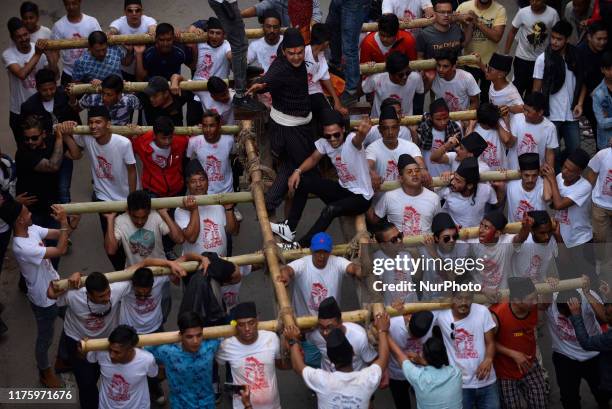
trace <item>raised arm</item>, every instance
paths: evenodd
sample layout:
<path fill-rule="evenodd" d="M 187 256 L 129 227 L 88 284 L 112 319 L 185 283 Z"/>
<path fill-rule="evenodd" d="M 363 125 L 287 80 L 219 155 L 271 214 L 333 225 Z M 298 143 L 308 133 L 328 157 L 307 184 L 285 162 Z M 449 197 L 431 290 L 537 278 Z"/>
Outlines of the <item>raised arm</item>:
<path fill-rule="evenodd" d="M 106 233 L 104 239 L 104 245 L 106 253 L 110 255 L 114 255 L 118 251 L 120 243 L 116 238 L 115 233 L 115 219 L 117 215 L 116 213 L 104 213 L 102 217 L 105 217 L 107 221 L 107 228 Z"/>
<path fill-rule="evenodd" d="M 182 231 L 185 241 L 192 243 L 196 242 L 200 233 L 199 210 L 194 196 L 186 196 L 183 201 L 183 208 L 190 212 L 190 218 L 188 224 Z"/>
<path fill-rule="evenodd" d="M 182 230 L 176 223 L 169 215 L 167 209 L 158 209 L 158 213 L 164 222 L 165 222 L 169 229 L 169 233 L 168 234 L 174 243 L 178 244 L 182 244 L 185 239 Z"/>
<path fill-rule="evenodd" d="M 68 241 L 71 231 L 64 208 L 60 205 L 51 205 L 52 213 L 52 217 L 60 223 L 60 229 L 49 229 L 46 238 L 54 239 L 58 239 L 57 245 L 54 247 L 46 247 L 44 258 L 48 259 L 57 258 L 66 254 L 68 249 Z"/>
<path fill-rule="evenodd" d="M 33 170 L 44 173 L 54 173 L 59 171 L 62 161 L 64 153 L 63 148 L 63 143 L 62 124 L 57 124 L 55 132 L 55 137 L 54 148 L 51 155 L 49 159 L 44 158 L 40 160 Z"/>
<path fill-rule="evenodd" d="M 389 358 L 389 344 L 388 340 L 389 334 L 390 320 L 389 316 L 386 312 L 376 314 L 374 325 L 376 327 L 378 335 L 378 358 L 371 364 L 376 364 L 382 369 L 383 373 L 387 367 Z"/>

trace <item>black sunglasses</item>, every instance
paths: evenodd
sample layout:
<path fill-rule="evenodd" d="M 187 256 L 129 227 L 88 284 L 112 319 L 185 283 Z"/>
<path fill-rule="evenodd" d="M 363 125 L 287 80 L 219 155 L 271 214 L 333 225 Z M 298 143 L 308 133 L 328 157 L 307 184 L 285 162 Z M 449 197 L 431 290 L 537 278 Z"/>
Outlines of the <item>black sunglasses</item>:
<path fill-rule="evenodd" d="M 450 336 L 453 341 L 455 339 L 455 335 L 454 333 L 455 327 L 454 323 L 452 323 L 450 324 L 451 332 Z"/>
<path fill-rule="evenodd" d="M 441 240 L 445 243 L 447 243 L 451 241 L 451 238 L 453 241 L 457 241 L 459 237 L 459 235 L 460 234 L 456 233 L 453 235 L 447 235 L 441 236 Z"/>
<path fill-rule="evenodd" d="M 336 139 L 340 139 L 342 137 L 342 133 L 341 132 L 337 132 L 335 133 L 328 134 L 324 133 L 323 136 L 323 138 L 327 140 L 329 140 L 332 138 Z"/>
<path fill-rule="evenodd" d="M 39 134 L 27 137 L 29 136 L 24 136 L 24 140 L 27 141 L 35 141 L 39 139 L 42 135 L 43 134 Z"/>

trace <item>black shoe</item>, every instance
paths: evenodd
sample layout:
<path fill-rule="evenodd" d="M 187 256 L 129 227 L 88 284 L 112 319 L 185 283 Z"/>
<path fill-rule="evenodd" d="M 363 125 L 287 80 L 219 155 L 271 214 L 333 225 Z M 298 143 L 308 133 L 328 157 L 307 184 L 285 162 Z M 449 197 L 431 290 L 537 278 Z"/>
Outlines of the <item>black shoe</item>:
<path fill-rule="evenodd" d="M 245 96 L 240 98 L 234 97 L 232 103 L 233 107 L 239 110 L 255 112 L 263 112 L 267 111 L 266 106 L 260 102 L 248 96 Z"/>
<path fill-rule="evenodd" d="M 355 104 L 359 99 L 356 92 L 352 94 L 346 91 L 346 90 L 340 95 L 341 102 L 345 107 L 349 107 Z"/>

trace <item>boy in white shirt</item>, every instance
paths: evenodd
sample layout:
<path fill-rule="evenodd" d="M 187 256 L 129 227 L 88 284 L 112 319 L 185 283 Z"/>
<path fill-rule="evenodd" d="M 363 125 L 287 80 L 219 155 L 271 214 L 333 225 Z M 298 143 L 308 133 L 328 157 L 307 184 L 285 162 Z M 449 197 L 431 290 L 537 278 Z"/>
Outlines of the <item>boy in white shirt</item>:
<path fill-rule="evenodd" d="M 266 72 L 272 63 L 278 56 L 278 48 L 283 38 L 281 34 L 281 16 L 275 9 L 267 9 L 262 16 L 262 21 L 263 37 L 249 42 L 247 57 L 248 64 L 256 63 L 260 67 Z"/>
<path fill-rule="evenodd" d="M 505 109 L 505 114 L 502 116 L 502 109 L 492 103 L 484 102 L 478 107 L 476 124 L 471 121 L 470 125 L 466 131 L 468 135 L 472 132 L 476 132 L 483 138 L 486 143 L 486 148 L 478 158 L 492 170 L 507 169 L 507 158 L 506 151 L 512 147 L 516 142 L 516 138 L 514 138 L 510 131 L 510 118 L 509 109 Z M 522 99 L 521 101 L 521 110 L 522 108 Z"/>
<path fill-rule="evenodd" d="M 158 375 L 158 367 L 152 354 L 144 349 L 136 348 L 139 338 L 135 330 L 127 325 L 119 325 L 108 337 L 109 346 L 107 351 L 93 351 L 87 353 L 87 360 L 91 363 L 98 363 L 100 367 L 101 383 L 99 398 L 99 409 L 124 409 L 132 408 L 147 409 L 151 407 L 147 379 Z"/>
<path fill-rule="evenodd" d="M 572 30 L 571 24 L 566 21 L 559 21 L 552 28 L 550 46 L 536 58 L 533 75 L 534 80 L 533 91 L 541 91 L 546 98 L 546 113 L 549 119 L 555 124 L 559 138 L 563 138 L 565 143 L 565 150 L 561 153 L 557 150 L 557 168 L 559 168 L 566 157 L 580 146 L 580 131 L 578 119 L 583 113 L 583 105 L 587 90 L 582 77 L 578 71 L 578 56 L 573 45 L 568 43 Z"/>
<path fill-rule="evenodd" d="M 605 260 L 605 244 L 607 236 L 612 228 L 612 145 L 597 152 L 593 158 L 589 161 L 587 170 L 586 179 L 594 186 L 592 192 L 592 213 L 593 241 L 598 244 L 596 248 L 596 255 L 600 261 Z"/>
<path fill-rule="evenodd" d="M 535 210 L 546 210 L 547 204 L 550 200 L 550 189 L 545 189 L 544 186 L 548 182 L 540 176 L 540 160 L 538 154 L 534 153 L 525 153 L 519 156 L 518 160 L 521 179 L 510 181 L 506 184 L 506 188 L 505 192 L 508 205 L 508 218 L 510 222 L 518 222 L 522 220 L 524 213 Z"/>
<path fill-rule="evenodd" d="M 39 23 L 40 14 L 38 5 L 30 1 L 24 1 L 20 7 L 20 16 L 30 35 L 30 41 L 35 43 L 40 39 L 50 39 L 52 34 L 51 30 L 47 27 L 40 24 Z"/>
<path fill-rule="evenodd" d="M 432 18 L 434 13 L 432 2 L 428 0 L 409 1 L 401 0 L 382 0 L 382 14 L 395 14 L 401 22 L 409 22 L 418 18 Z M 410 31 L 415 35 L 418 29 L 411 29 Z"/>
<path fill-rule="evenodd" d="M 436 72 L 434 77 L 423 76 L 425 84 L 424 85 L 426 91 L 432 90 L 437 98 L 443 98 L 446 102 L 451 112 L 472 109 L 477 109 L 479 103 L 480 89 L 474 77 L 468 72 L 457 68 L 457 53 L 453 51 L 445 50 L 435 54 L 436 66 Z"/>
<path fill-rule="evenodd" d="M 430 160 L 435 163 L 450 165 L 452 172 L 456 171 L 461 161 L 468 157 L 473 157 L 478 159 L 479 172 L 490 171 L 489 165 L 480 158 L 488 145 L 479 133 L 474 131 L 468 134 L 460 140 L 454 136 L 449 138 L 443 145 L 436 149 L 431 153 Z M 450 152 L 450 150 L 455 150 Z"/>
<path fill-rule="evenodd" d="M 489 102 L 499 107 L 503 117 L 507 111 L 512 114 L 523 112 L 523 102 L 522 97 L 513 83 L 508 81 L 507 77 L 512 70 L 513 56 L 494 53 L 489 62 L 484 68 L 486 80 L 491 81 L 491 86 L 489 89 Z"/>
<path fill-rule="evenodd" d="M 230 90 L 226 82 L 222 79 L 216 76 L 209 77 L 207 84 L 208 92 L 202 104 L 207 109 L 217 113 L 221 116 L 221 125 L 231 125 L 235 123 L 234 114 L 234 108 L 232 104 L 234 94 L 233 90 Z"/>
<path fill-rule="evenodd" d="M 412 115 L 413 111 L 413 104 L 416 94 L 424 94 L 424 86 L 423 81 L 419 73 L 410 69 L 409 64 L 409 58 L 406 54 L 396 51 L 388 55 L 385 62 L 385 72 L 369 76 L 363 81 L 362 86 L 363 92 L 367 94 L 374 93 L 374 101 L 372 105 L 371 117 L 378 117 L 380 114 L 379 108 L 383 100 L 390 97 L 396 98 L 401 102 L 402 112 L 406 115 Z"/>
<path fill-rule="evenodd" d="M 384 99 L 381 103 L 380 107 L 379 112 L 382 112 L 387 106 L 391 106 L 396 110 L 396 114 L 397 118 L 401 119 L 403 115 L 401 101 L 393 97 L 389 97 Z M 371 144 L 377 140 L 382 138 L 382 135 L 378 125 L 374 125 L 371 129 L 364 141 L 364 145 L 366 148 Z M 398 138 L 413 142 L 412 130 L 406 126 L 400 125 L 398 134 Z"/>

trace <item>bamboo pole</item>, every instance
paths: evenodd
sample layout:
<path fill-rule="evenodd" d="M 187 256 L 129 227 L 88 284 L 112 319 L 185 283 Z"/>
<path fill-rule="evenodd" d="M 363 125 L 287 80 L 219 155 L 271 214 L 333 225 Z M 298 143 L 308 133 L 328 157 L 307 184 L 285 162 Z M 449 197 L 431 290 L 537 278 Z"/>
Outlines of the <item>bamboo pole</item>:
<path fill-rule="evenodd" d="M 109 45 L 145 45 L 154 44 L 154 37 L 148 34 L 134 34 L 130 35 L 113 35 L 108 37 Z M 87 38 L 81 38 L 77 39 L 69 39 L 47 40 L 47 50 L 56 50 L 80 48 L 88 48 L 88 43 Z M 202 34 L 186 32 L 177 36 L 177 42 L 186 44 L 193 43 L 202 43 L 208 40 L 206 32 Z M 404 29 L 419 28 L 427 26 L 433 23 L 433 19 L 420 18 L 412 20 L 409 22 L 400 22 L 400 29 Z M 245 29 L 246 37 L 250 39 L 254 39 L 263 37 L 263 28 L 257 28 L 255 29 Z M 378 23 L 364 23 L 361 32 L 367 32 L 378 31 Z M 282 32 L 286 29 L 282 27 Z"/>
<path fill-rule="evenodd" d="M 153 126 L 140 126 L 134 125 L 132 126 L 111 126 L 110 129 L 112 133 L 126 136 L 141 135 L 153 129 Z M 198 135 L 202 134 L 202 129 L 198 126 L 180 126 L 174 128 L 174 135 Z M 220 130 L 221 134 L 238 134 L 240 130 L 240 127 L 236 125 L 223 125 Z M 90 131 L 89 126 L 79 125 L 74 127 L 73 134 L 86 135 L 90 135 Z"/>
<path fill-rule="evenodd" d="M 267 260 L 262 252 L 256 252 L 254 253 L 223 258 L 237 265 L 262 264 Z M 112 272 L 104 273 L 110 283 L 130 280 L 133 275 L 134 270 L 127 269 Z M 286 250 L 282 252 L 283 258 L 287 261 L 292 261 L 312 254 L 309 248 Z M 478 237 L 478 227 L 464 227 L 459 232 L 461 240 L 465 240 Z M 416 235 L 414 236 L 404 236 L 403 243 L 408 246 L 418 246 L 423 244 L 425 235 Z M 349 249 L 349 244 L 339 244 L 332 247 L 332 254 L 339 256 L 346 254 Z M 509 223 L 505 228 L 504 233 L 511 234 L 518 233 L 521 227 L 521 222 Z M 54 288 L 59 291 L 62 290 L 69 290 L 68 279 L 54 280 Z M 167 275 L 171 274 L 170 268 L 162 267 L 151 267 L 154 275 Z M 180 265 L 189 273 L 197 269 L 197 262 L 184 262 Z M 86 275 L 81 278 L 81 286 L 85 284 Z"/>
<path fill-rule="evenodd" d="M 576 279 L 561 280 L 554 289 L 548 282 L 535 284 L 537 293 L 541 295 L 556 292 L 580 288 L 584 285 L 584 278 L 574 278 Z M 157 345 L 180 342 L 178 331 L 140 335 L 138 346 Z M 445 301 L 441 302 L 433 302 L 411 303 L 405 304 L 401 313 L 406 314 L 421 311 L 429 311 L 450 308 L 450 302 Z M 234 336 L 236 330 L 231 325 L 203 328 L 203 334 L 205 339 Z M 363 309 L 342 313 L 343 322 L 363 322 L 370 317 L 368 310 Z M 105 339 L 90 339 L 81 341 L 83 351 L 106 350 L 109 342 Z M 300 329 L 313 329 L 317 324 L 317 317 L 313 316 L 297 317 L 296 322 Z M 264 330 L 278 331 L 278 320 L 260 321 L 257 328 Z M 389 306 L 384 309 L 392 316 L 400 315 L 399 311 Z M 372 309 L 375 313 L 381 309 L 380 304 L 374 304 Z M 487 299 L 479 296 L 475 298 L 475 302 Z M 504 289 L 502 296 L 507 297 L 509 292 Z"/>
<path fill-rule="evenodd" d="M 96 86 L 86 83 L 81 84 L 72 84 L 69 91 L 70 95 L 78 96 L 83 94 L 100 93 L 102 90 L 101 84 Z M 179 83 L 180 89 L 186 91 L 207 91 L 207 80 L 186 80 Z M 124 85 L 123 92 L 129 93 L 142 92 L 143 93 L 149 82 L 136 82 L 124 81 Z M 224 81 L 229 85 L 229 80 L 225 79 Z"/>
<path fill-rule="evenodd" d="M 428 59 L 426 60 L 414 60 L 409 63 L 411 70 L 416 71 L 430 70 L 435 69 L 436 65 L 435 59 Z M 360 65 L 360 73 L 363 75 L 370 75 L 387 71 L 386 70 L 385 63 L 379 63 L 373 64 L 365 63 Z M 467 55 L 458 57 L 457 64 L 460 65 L 473 65 L 478 63 L 479 61 L 478 57 L 471 55 Z"/>
<path fill-rule="evenodd" d="M 457 121 L 476 120 L 476 110 L 467 110 L 465 111 L 457 111 L 449 113 L 450 120 Z M 418 125 L 423 119 L 423 115 L 404 115 L 400 120 L 400 125 L 409 126 L 414 125 Z M 358 126 L 361 120 L 350 120 L 350 126 L 354 128 Z M 371 123 L 375 125 L 380 123 L 378 118 L 370 118 Z"/>
<path fill-rule="evenodd" d="M 112 212 L 124 212 L 127 208 L 127 201 L 108 201 L 106 202 L 85 202 L 61 204 L 67 214 L 107 213 Z M 248 203 L 253 202 L 253 196 L 251 191 L 238 192 L 195 196 L 197 204 L 201 206 L 208 205 L 214 205 L 234 203 Z M 512 170 L 507 171 L 488 171 L 481 174 L 481 182 L 512 180 L 520 179 L 520 171 Z M 152 199 L 152 209 L 175 208 L 182 206 L 184 197 L 178 196 L 179 197 L 157 198 Z M 397 189 L 400 185 L 398 181 L 386 182 L 381 185 L 381 192 Z M 434 177 L 432 187 L 438 187 L 447 186 L 449 182 L 440 177 Z"/>

